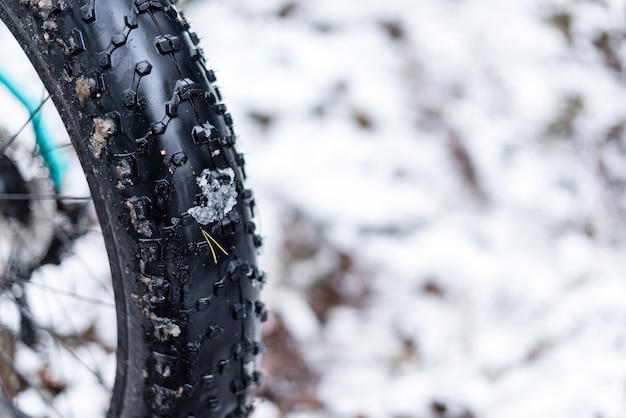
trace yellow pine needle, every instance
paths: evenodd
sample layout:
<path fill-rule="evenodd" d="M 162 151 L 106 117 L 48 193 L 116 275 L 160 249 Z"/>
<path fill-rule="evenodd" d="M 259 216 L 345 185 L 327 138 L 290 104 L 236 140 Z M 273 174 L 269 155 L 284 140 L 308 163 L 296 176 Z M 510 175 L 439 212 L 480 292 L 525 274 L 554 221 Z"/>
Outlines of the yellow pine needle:
<path fill-rule="evenodd" d="M 201 227 L 200 230 L 207 243 L 208 244 L 212 254 L 214 262 L 216 265 L 218 263 L 217 258 L 217 257 L 213 244 L 215 244 L 220 251 L 225 255 L 228 255 L 228 253 L 210 234 L 203 229 Z"/>

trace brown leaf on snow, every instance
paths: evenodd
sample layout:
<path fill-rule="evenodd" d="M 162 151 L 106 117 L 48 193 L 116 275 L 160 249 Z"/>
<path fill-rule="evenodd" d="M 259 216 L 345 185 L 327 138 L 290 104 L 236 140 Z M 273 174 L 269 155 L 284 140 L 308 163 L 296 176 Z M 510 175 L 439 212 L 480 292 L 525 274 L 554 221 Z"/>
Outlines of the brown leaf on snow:
<path fill-rule="evenodd" d="M 268 347 L 267 352 L 263 355 L 260 368 L 264 375 L 263 382 L 257 394 L 259 397 L 266 398 L 277 406 L 283 414 L 293 411 L 309 411 L 322 409 L 322 404 L 316 394 L 319 381 L 319 376 L 307 363 L 297 342 L 290 334 L 280 316 L 271 315 L 263 330 L 263 338 Z"/>

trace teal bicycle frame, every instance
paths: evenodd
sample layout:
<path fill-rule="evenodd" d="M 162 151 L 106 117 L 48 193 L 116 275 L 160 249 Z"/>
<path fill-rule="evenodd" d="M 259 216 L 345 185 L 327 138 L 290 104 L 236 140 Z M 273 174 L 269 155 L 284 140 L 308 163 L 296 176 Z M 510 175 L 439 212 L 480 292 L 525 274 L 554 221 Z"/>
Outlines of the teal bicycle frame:
<path fill-rule="evenodd" d="M 0 83 L 4 85 L 27 109 L 31 118 L 36 139 L 37 147 L 37 151 L 44 161 L 49 170 L 56 192 L 60 191 L 63 176 L 69 164 L 67 159 L 59 149 L 55 147 L 48 133 L 51 131 L 41 111 L 41 100 L 28 95 L 27 89 L 22 87 L 18 81 L 4 68 L 0 64 Z"/>

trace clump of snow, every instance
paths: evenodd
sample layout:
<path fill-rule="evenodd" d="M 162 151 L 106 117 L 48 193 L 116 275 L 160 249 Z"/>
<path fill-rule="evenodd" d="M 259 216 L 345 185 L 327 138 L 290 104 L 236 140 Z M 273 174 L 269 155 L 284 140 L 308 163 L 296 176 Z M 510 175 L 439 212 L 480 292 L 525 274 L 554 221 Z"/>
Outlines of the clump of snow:
<path fill-rule="evenodd" d="M 200 206 L 193 206 L 187 211 L 197 222 L 204 225 L 221 220 L 231 211 L 236 204 L 237 193 L 235 183 L 235 174 L 231 168 L 213 170 L 207 169 L 202 171 L 201 175 L 196 178 L 196 181 L 206 199 Z"/>

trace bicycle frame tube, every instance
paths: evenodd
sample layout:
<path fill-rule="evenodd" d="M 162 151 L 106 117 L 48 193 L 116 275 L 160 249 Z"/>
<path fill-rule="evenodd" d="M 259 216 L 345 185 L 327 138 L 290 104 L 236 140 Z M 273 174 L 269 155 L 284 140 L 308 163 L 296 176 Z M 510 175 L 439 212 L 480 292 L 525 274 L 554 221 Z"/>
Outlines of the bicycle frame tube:
<path fill-rule="evenodd" d="M 55 151 L 54 146 L 48 134 L 49 130 L 40 108 L 41 101 L 30 96 L 26 93 L 27 89 L 23 88 L 0 63 L 0 81 L 26 108 L 31 116 L 39 155 L 41 156 L 49 170 L 54 184 L 55 190 L 59 191 L 63 175 L 67 168 L 68 162 L 61 153 Z"/>

